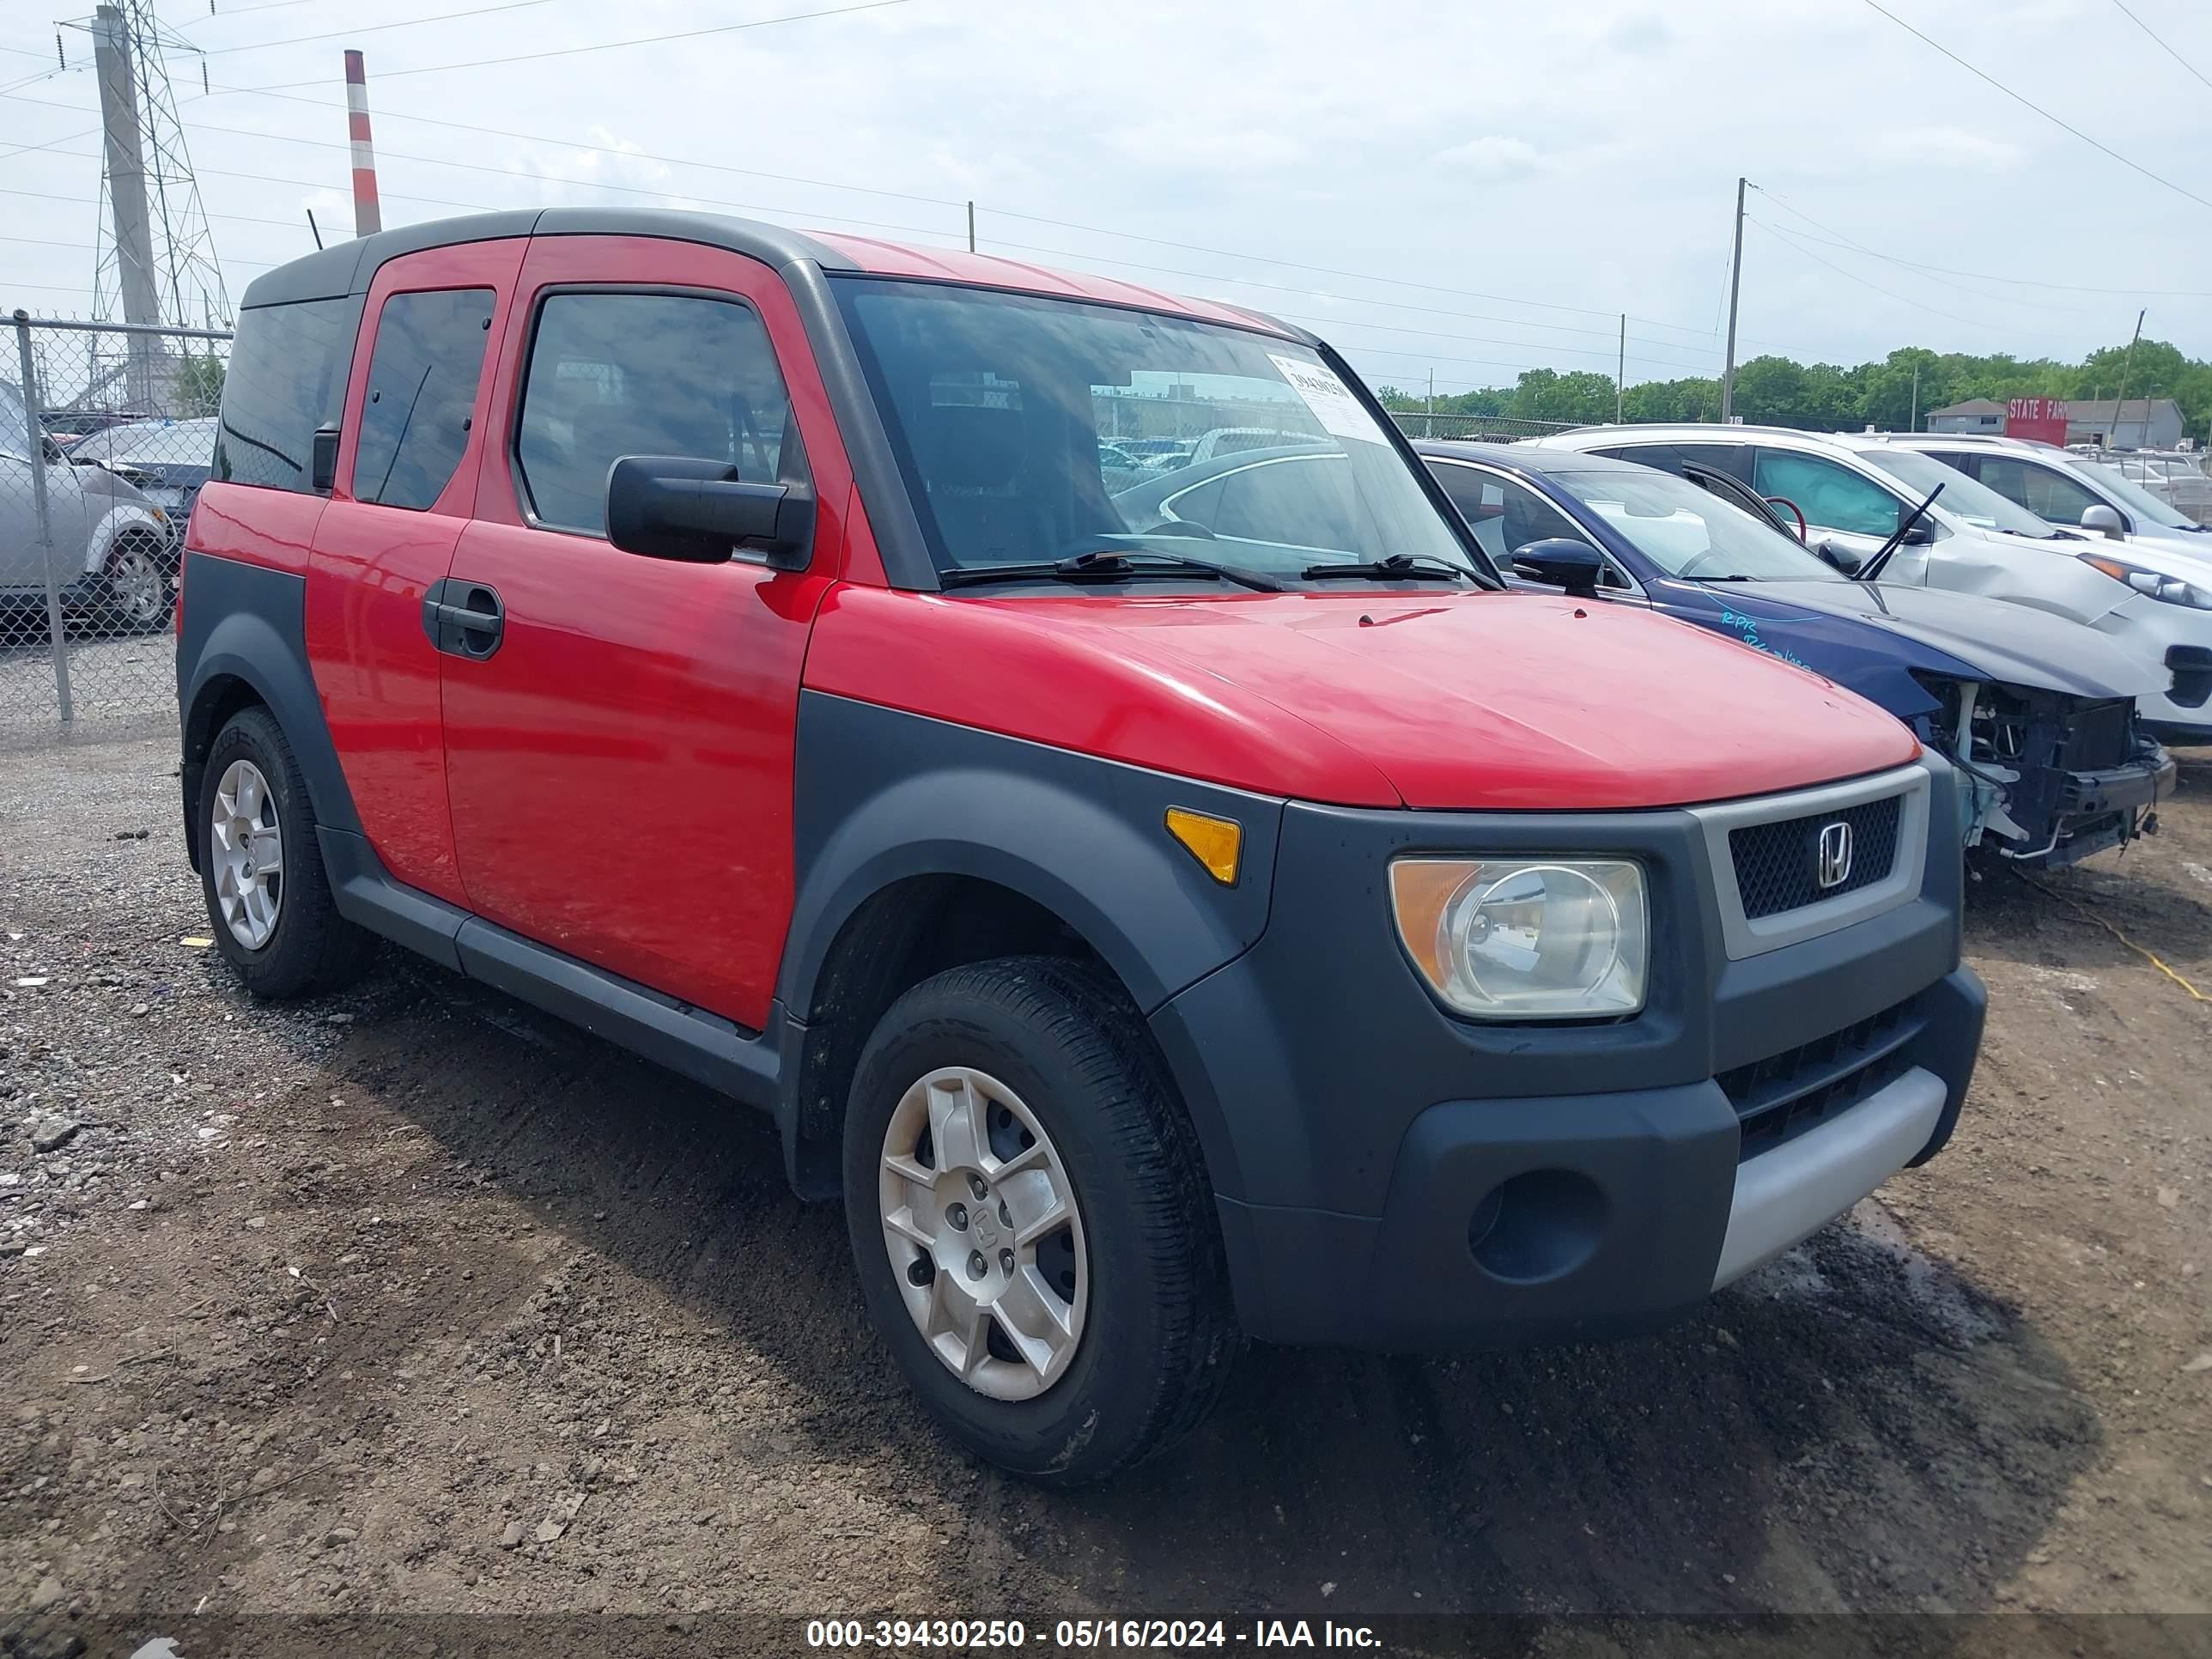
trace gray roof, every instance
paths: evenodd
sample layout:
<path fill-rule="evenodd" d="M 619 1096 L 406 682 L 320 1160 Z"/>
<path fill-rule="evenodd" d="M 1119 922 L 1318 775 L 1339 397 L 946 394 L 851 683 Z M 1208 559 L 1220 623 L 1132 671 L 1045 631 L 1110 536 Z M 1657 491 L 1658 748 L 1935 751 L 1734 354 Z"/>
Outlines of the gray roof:
<path fill-rule="evenodd" d="M 2116 415 L 2118 399 L 2065 399 L 2069 423 L 2113 423 L 2116 420 L 2141 421 L 2156 419 L 2171 414 L 2177 421 L 2180 417 L 2177 402 L 2170 398 L 2130 398 L 2125 400 L 2125 413 Z"/>
<path fill-rule="evenodd" d="M 1942 416 L 2003 415 L 2006 411 L 2006 404 L 1986 398 L 1972 398 L 1946 407 L 1928 411 L 1929 418 Z"/>
<path fill-rule="evenodd" d="M 409 225 L 331 246 L 266 272 L 248 286 L 241 303 L 246 307 L 316 299 L 338 298 L 367 292 L 377 269 L 387 259 L 429 248 L 505 238 L 572 234 L 655 236 L 720 246 L 781 268 L 796 260 L 811 260 L 828 270 L 857 270 L 854 261 L 811 237 L 768 223 L 702 212 L 645 209 L 556 208 L 478 213 Z"/>

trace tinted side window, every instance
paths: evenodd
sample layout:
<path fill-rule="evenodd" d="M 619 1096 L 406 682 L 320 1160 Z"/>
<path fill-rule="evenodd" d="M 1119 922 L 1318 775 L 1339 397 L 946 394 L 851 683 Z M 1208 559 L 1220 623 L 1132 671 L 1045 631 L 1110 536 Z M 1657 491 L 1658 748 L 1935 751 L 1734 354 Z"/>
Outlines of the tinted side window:
<path fill-rule="evenodd" d="M 311 453 L 313 431 L 339 419 L 362 303 L 357 296 L 250 308 L 240 313 L 223 387 L 212 476 L 221 480 L 312 494 Z"/>
<path fill-rule="evenodd" d="M 1588 452 L 1605 458 L 1626 461 L 1680 474 L 1682 465 L 1674 446 L 1657 442 L 1613 446 Z"/>
<path fill-rule="evenodd" d="M 1430 463 L 1431 470 L 1493 563 L 1502 563 L 1505 552 L 1503 526 L 1504 495 L 1499 479 L 1468 465 Z"/>
<path fill-rule="evenodd" d="M 1219 536 L 1322 549 L 1344 549 L 1359 546 L 1358 511 L 1349 463 L 1334 454 L 1311 459 L 1264 462 L 1227 474 L 1209 526 Z"/>
<path fill-rule="evenodd" d="M 1749 453 L 1746 446 L 1734 443 L 1686 443 L 1674 446 L 1675 452 L 1681 461 L 1696 463 L 1730 475 L 1747 483 L 1751 483 L 1752 472 Z"/>
<path fill-rule="evenodd" d="M 1801 509 L 1809 525 L 1846 533 L 1887 538 L 1897 529 L 1900 503 L 1887 491 L 1850 470 L 1820 457 L 1787 451 L 1759 449 L 1756 457 L 1756 487 L 1763 496 L 1786 498 Z"/>
<path fill-rule="evenodd" d="M 495 295 L 489 288 L 398 294 L 386 301 L 378 323 L 356 442 L 353 483 L 356 500 L 418 510 L 432 506 L 450 480 L 463 455 L 488 340 Z"/>
<path fill-rule="evenodd" d="M 532 343 L 517 436 L 517 460 L 533 512 L 546 525 L 604 535 L 605 483 L 613 462 L 626 455 L 651 455 L 725 461 L 747 483 L 780 482 L 789 414 L 785 387 L 763 325 L 752 309 L 732 301 L 662 295 L 598 293 L 554 295 L 542 307 Z"/>
<path fill-rule="evenodd" d="M 2076 481 L 2054 471 L 2008 457 L 1986 455 L 1979 457 L 1978 479 L 1988 487 L 2053 524 L 2078 525 L 2084 509 L 2101 503 L 2100 498 Z"/>
<path fill-rule="evenodd" d="M 1589 537 L 1556 507 L 1522 484 L 1506 480 L 1501 483 L 1503 539 L 1508 554 L 1534 541 L 1561 538 L 1589 544 Z"/>

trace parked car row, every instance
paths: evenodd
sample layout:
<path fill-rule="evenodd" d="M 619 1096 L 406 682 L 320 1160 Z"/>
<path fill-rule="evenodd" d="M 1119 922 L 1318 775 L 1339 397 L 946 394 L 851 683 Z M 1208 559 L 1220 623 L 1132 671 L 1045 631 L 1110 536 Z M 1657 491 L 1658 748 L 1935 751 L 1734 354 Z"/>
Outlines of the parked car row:
<path fill-rule="evenodd" d="M 18 387 L 0 381 L 0 609 L 20 612 L 47 602 L 48 556 L 37 507 L 42 492 L 51 529 L 56 586 L 64 610 L 106 630 L 144 632 L 169 622 L 190 491 L 167 507 L 136 486 L 127 471 L 93 464 L 75 465 L 53 436 L 33 426 Z M 79 443 L 106 438 L 102 430 Z"/>

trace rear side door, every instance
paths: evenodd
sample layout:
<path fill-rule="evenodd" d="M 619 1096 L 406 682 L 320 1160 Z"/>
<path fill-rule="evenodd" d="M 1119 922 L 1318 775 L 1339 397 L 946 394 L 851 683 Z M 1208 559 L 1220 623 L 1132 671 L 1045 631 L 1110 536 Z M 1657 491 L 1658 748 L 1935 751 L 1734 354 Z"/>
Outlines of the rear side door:
<path fill-rule="evenodd" d="M 653 239 L 569 235 L 535 240 L 525 263 L 479 488 L 477 514 L 456 550 L 445 599 L 487 621 L 456 629 L 441 659 L 448 782 L 459 870 L 471 908 L 491 922 L 752 1030 L 765 1028 L 793 890 L 793 770 L 799 674 L 811 623 L 839 568 L 851 477 L 796 309 L 774 270 L 726 250 Z M 805 571 L 780 572 L 746 555 L 714 565 L 665 562 L 619 551 L 605 538 L 605 486 L 612 461 L 635 453 L 732 464 L 745 482 L 812 483 L 818 493 L 814 551 Z"/>
<path fill-rule="evenodd" d="M 386 261 L 367 296 L 341 420 L 336 485 L 317 528 L 307 589 L 306 638 L 327 720 L 365 833 L 388 871 L 398 880 L 458 905 L 465 902 L 453 842 L 441 726 L 441 660 L 424 622 L 424 602 L 446 577 L 477 493 L 483 418 L 493 352 L 528 242 L 521 238 L 446 246 Z"/>
<path fill-rule="evenodd" d="M 2054 525 L 2077 527 L 2087 508 L 2106 504 L 2101 497 L 2078 481 L 2060 471 L 2018 456 L 1985 453 L 1972 458 L 1975 464 L 1970 473 L 1988 487 Z M 1955 467 L 1960 463 L 1941 456 Z M 2124 514 L 2122 524 L 2130 522 Z"/>

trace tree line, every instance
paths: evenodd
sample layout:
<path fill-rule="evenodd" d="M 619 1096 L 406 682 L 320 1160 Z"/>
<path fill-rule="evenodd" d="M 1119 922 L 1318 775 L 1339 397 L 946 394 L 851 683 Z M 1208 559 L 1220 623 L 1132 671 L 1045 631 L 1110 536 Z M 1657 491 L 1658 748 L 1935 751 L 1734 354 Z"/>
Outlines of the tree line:
<path fill-rule="evenodd" d="M 2185 432 L 2203 441 L 2212 428 L 2212 362 L 2191 358 L 2170 343 L 2144 339 L 2136 345 L 2130 363 L 2125 343 L 2093 351 L 2079 363 L 1899 348 L 1881 361 L 1845 367 L 1765 355 L 1740 364 L 1735 378 L 1734 412 L 1746 422 L 1812 430 L 1907 429 L 1941 407 L 1977 398 L 2004 402 L 2014 397 L 2112 398 L 2120 394 L 2124 368 L 2126 398 L 2172 398 L 2183 410 Z M 1616 410 L 1614 380 L 1602 372 L 1524 370 L 1514 386 L 1489 387 L 1435 398 L 1434 413 L 1577 423 L 1611 422 Z M 1717 377 L 1689 377 L 1630 384 L 1621 397 L 1621 418 L 1632 422 L 1717 421 L 1721 388 Z M 1424 395 L 1385 385 L 1379 393 L 1387 408 L 1417 412 L 1430 407 Z"/>

